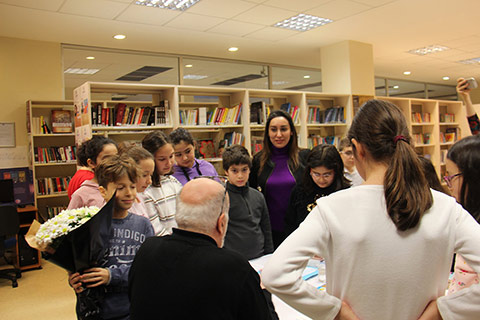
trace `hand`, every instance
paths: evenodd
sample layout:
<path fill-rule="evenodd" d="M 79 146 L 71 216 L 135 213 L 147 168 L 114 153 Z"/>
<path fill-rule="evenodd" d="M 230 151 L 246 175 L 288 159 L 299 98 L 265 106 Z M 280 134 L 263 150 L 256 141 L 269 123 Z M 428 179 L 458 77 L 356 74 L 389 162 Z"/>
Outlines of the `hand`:
<path fill-rule="evenodd" d="M 359 319 L 355 314 L 351 308 L 346 302 L 342 301 L 342 305 L 340 310 L 334 320 L 359 320 Z"/>
<path fill-rule="evenodd" d="M 87 288 L 91 288 L 96 287 L 101 285 L 105 285 L 109 282 L 110 276 L 110 271 L 106 268 L 100 268 L 96 267 L 94 268 L 86 269 L 83 274 L 83 275 L 80 276 L 80 280 L 85 284 Z"/>
<path fill-rule="evenodd" d="M 74 290 L 77 293 L 79 293 L 83 291 L 83 289 L 81 281 L 81 277 L 79 273 L 77 272 L 78 273 L 70 274 L 69 275 L 69 279 L 68 277 L 69 284 Z"/>
<path fill-rule="evenodd" d="M 442 318 L 440 314 L 438 309 L 436 300 L 434 300 L 429 303 L 422 314 L 418 320 L 442 320 Z"/>
<path fill-rule="evenodd" d="M 457 80 L 457 84 L 456 89 L 457 93 L 463 97 L 461 98 L 469 96 L 471 89 L 468 88 L 468 84 L 466 80 L 463 78 L 458 78 Z"/>

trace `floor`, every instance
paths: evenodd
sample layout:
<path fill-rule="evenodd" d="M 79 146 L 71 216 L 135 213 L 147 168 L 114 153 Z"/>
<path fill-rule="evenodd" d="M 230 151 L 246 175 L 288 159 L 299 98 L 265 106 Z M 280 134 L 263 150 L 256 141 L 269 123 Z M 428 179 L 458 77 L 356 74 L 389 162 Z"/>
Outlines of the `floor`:
<path fill-rule="evenodd" d="M 76 319 L 74 307 L 75 307 L 75 294 L 68 284 L 66 271 L 47 261 L 42 260 L 42 269 L 26 271 L 22 272 L 22 278 L 18 279 L 18 288 L 12 288 L 11 281 L 4 279 L 0 279 L 0 320 L 35 320 L 39 319 L 60 320 L 72 320 Z"/>

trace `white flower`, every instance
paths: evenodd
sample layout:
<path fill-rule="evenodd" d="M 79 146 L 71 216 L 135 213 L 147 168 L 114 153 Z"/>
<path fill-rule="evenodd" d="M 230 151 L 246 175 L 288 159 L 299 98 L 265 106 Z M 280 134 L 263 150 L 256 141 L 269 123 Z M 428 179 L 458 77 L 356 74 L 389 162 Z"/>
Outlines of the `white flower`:
<path fill-rule="evenodd" d="M 87 207 L 69 210 L 64 210 L 54 217 L 41 225 L 35 236 L 37 243 L 41 246 L 48 246 L 56 239 L 65 235 L 74 230 L 89 220 L 101 210 L 98 207 L 93 206 Z"/>

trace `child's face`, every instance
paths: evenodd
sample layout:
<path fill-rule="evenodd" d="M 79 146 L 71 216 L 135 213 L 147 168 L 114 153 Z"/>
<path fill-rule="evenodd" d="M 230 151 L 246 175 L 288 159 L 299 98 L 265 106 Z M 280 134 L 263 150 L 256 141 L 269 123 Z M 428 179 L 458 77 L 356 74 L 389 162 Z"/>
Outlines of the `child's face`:
<path fill-rule="evenodd" d="M 157 172 L 156 173 L 162 176 L 168 174 L 172 173 L 174 160 L 173 157 L 173 152 L 174 152 L 173 148 L 171 144 L 165 144 L 165 145 L 156 151 L 154 155 L 155 163 L 157 168 Z"/>
<path fill-rule="evenodd" d="M 116 210 L 121 211 L 128 211 L 132 206 L 136 198 L 137 191 L 136 190 L 136 183 L 131 181 L 128 176 L 129 175 L 125 175 L 116 181 L 116 192 L 115 206 Z"/>
<path fill-rule="evenodd" d="M 91 167 L 93 169 L 101 162 L 107 158 L 114 155 L 117 155 L 118 151 L 116 146 L 113 144 L 105 144 L 103 147 L 102 151 L 100 152 L 95 160 L 95 164 L 92 163 Z"/>
<path fill-rule="evenodd" d="M 330 169 L 327 168 L 323 166 L 318 166 L 320 167 L 311 168 L 310 170 L 310 174 L 315 184 L 321 188 L 325 188 L 330 186 L 333 182 L 335 178 L 335 174 L 334 170 Z"/>
<path fill-rule="evenodd" d="M 238 165 L 231 165 L 225 173 L 225 174 L 228 178 L 229 183 L 238 187 L 242 187 L 245 186 L 248 181 L 249 178 L 250 170 L 247 164 L 240 164 Z"/>
<path fill-rule="evenodd" d="M 178 166 L 188 168 L 192 168 L 194 164 L 195 158 L 194 150 L 194 146 L 183 141 L 182 141 L 174 146 L 174 150 L 175 160 Z"/>
<path fill-rule="evenodd" d="M 137 186 L 137 192 L 142 192 L 152 183 L 151 176 L 154 172 L 154 168 L 155 164 L 153 160 L 151 159 L 145 159 L 140 161 L 138 164 L 141 170 L 141 175 L 138 179 L 136 184 Z"/>

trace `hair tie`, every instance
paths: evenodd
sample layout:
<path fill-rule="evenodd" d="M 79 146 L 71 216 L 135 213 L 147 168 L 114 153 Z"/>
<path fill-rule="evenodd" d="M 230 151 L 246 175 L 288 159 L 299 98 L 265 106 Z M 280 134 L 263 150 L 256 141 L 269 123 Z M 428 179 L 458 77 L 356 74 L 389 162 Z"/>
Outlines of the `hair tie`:
<path fill-rule="evenodd" d="M 408 141 L 406 137 L 402 135 L 399 135 L 395 136 L 393 140 L 394 144 L 398 144 L 396 143 L 400 140 L 402 140 L 408 143 Z"/>

